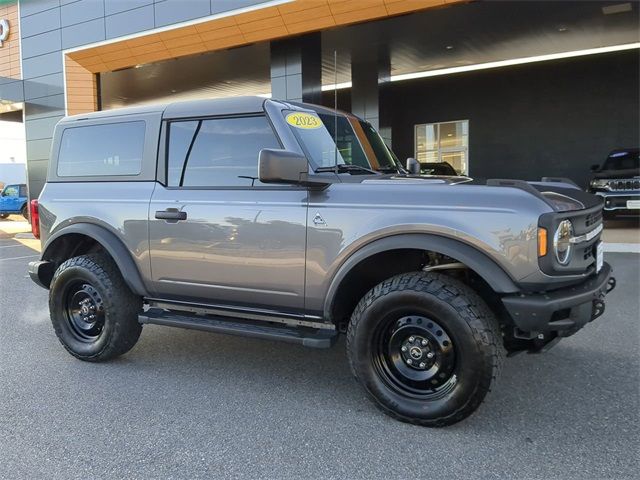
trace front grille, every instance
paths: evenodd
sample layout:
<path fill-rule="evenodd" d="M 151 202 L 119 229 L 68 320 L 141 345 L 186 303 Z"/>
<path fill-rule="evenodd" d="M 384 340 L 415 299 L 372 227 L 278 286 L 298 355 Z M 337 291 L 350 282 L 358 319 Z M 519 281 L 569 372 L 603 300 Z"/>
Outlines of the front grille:
<path fill-rule="evenodd" d="M 591 227 L 591 226 L 599 224 L 602 220 L 602 213 L 601 211 L 597 211 L 588 215 L 585 219 L 585 227 Z"/>
<path fill-rule="evenodd" d="M 609 190 L 614 191 L 640 190 L 640 179 L 621 179 L 619 180 L 609 180 L 608 183 Z"/>

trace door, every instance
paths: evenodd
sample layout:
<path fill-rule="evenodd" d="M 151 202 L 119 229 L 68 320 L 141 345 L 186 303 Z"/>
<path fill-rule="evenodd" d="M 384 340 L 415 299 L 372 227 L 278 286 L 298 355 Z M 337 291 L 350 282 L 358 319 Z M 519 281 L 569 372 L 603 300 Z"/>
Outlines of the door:
<path fill-rule="evenodd" d="M 152 275 L 156 295 L 161 298 L 186 300 L 217 305 L 231 304 L 235 306 L 261 307 L 284 312 L 295 312 L 304 310 L 304 286 L 307 196 L 306 189 L 287 186 L 272 186 L 261 184 L 258 178 L 258 153 L 263 148 L 282 148 L 265 116 L 172 121 L 167 126 L 168 149 L 167 154 L 166 186 L 158 185 L 153 194 L 150 210 L 150 248 Z"/>

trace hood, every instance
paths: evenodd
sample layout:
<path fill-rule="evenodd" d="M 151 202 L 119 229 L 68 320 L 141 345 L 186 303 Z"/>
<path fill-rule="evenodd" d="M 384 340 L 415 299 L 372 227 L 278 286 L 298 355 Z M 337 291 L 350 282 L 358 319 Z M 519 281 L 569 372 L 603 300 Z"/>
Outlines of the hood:
<path fill-rule="evenodd" d="M 524 190 L 548 204 L 555 211 L 572 211 L 592 208 L 602 203 L 602 199 L 595 195 L 583 191 L 574 185 L 570 185 L 556 182 L 528 182 L 521 180 L 505 180 L 491 181 L 475 179 L 464 176 L 440 176 L 383 175 L 374 177 L 362 177 L 360 181 L 364 184 L 383 184 L 392 182 L 396 185 L 400 184 L 415 185 L 439 185 L 443 187 L 455 185 L 469 185 L 495 187 L 509 187 Z"/>
<path fill-rule="evenodd" d="M 418 175 L 403 175 L 391 174 L 389 175 L 382 175 L 374 177 L 363 177 L 361 183 L 370 184 L 380 184 L 387 183 L 391 181 L 395 184 L 410 184 L 414 185 L 418 184 L 433 185 L 454 185 L 473 182 L 472 178 L 464 176 L 440 176 Z"/>

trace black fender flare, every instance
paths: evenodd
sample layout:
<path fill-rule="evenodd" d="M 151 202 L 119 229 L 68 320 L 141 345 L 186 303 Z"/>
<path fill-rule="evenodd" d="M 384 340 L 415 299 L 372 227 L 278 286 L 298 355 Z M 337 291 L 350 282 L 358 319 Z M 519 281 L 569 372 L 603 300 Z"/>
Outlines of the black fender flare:
<path fill-rule="evenodd" d="M 476 248 L 458 240 L 434 234 L 420 233 L 411 233 L 384 237 L 366 244 L 350 255 L 337 270 L 332 279 L 324 303 L 324 318 L 329 319 L 334 305 L 334 300 L 342 281 L 354 267 L 364 260 L 373 255 L 386 251 L 400 249 L 418 249 L 436 252 L 451 257 L 464 264 L 480 276 L 496 292 L 502 294 L 515 293 L 521 290 L 510 276 L 491 258 Z"/>
<path fill-rule="evenodd" d="M 95 224 L 87 223 L 75 223 L 62 228 L 49 237 L 43 249 L 41 259 L 44 260 L 51 258 L 49 250 L 54 241 L 66 235 L 73 234 L 81 234 L 91 238 L 100 244 L 107 251 L 114 261 L 119 269 L 125 282 L 134 293 L 141 296 L 148 296 L 148 293 L 138 269 L 129 251 L 120 239 L 113 233 L 104 227 Z"/>

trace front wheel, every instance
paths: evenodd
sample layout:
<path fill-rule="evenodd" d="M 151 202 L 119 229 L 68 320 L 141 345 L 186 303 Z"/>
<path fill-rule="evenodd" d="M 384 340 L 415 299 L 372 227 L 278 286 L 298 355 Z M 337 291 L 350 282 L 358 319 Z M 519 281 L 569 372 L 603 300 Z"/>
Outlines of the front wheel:
<path fill-rule="evenodd" d="M 51 283 L 49 298 L 49 305 L 51 320 L 57 337 L 69 353 L 82 360 L 95 362 L 107 360 L 125 353 L 133 347 L 139 338 L 142 328 L 137 319 L 142 307 L 141 298 L 132 293 L 124 281 L 117 267 L 108 256 L 97 254 L 89 254 L 72 258 L 64 262 L 56 271 Z"/>
<path fill-rule="evenodd" d="M 28 222 L 29 220 L 29 211 L 27 205 L 25 204 L 21 209 L 21 214 Z"/>
<path fill-rule="evenodd" d="M 2 213 L 4 214 L 0 214 L 0 219 L 5 219 L 9 217 L 9 214 Z"/>
<path fill-rule="evenodd" d="M 368 394 L 386 414 L 405 422 L 432 427 L 441 427 L 461 421 L 477 409 L 485 397 L 498 373 L 504 354 L 497 320 L 482 299 L 471 289 L 461 282 L 444 275 L 435 273 L 415 272 L 393 277 L 381 283 L 368 292 L 355 309 L 350 322 L 347 338 L 347 349 L 352 372 L 362 384 Z"/>

